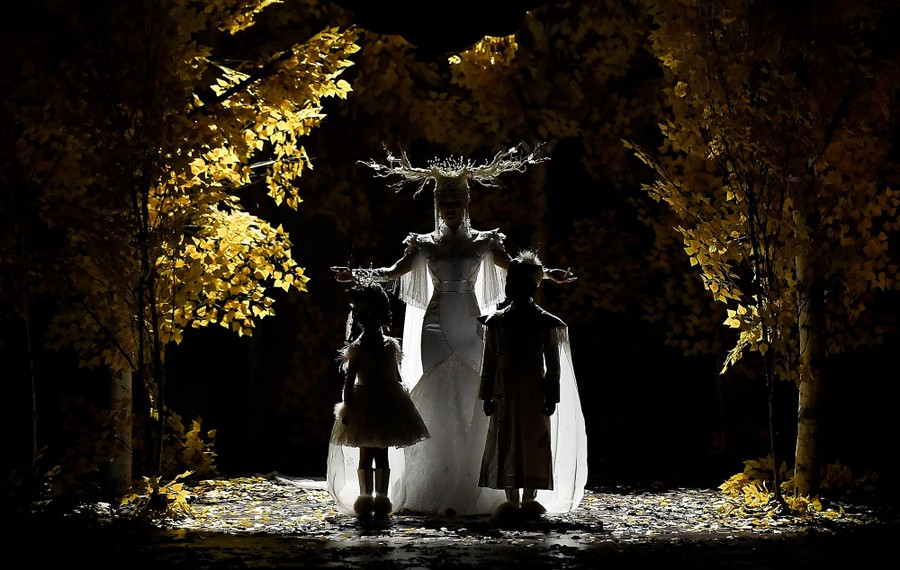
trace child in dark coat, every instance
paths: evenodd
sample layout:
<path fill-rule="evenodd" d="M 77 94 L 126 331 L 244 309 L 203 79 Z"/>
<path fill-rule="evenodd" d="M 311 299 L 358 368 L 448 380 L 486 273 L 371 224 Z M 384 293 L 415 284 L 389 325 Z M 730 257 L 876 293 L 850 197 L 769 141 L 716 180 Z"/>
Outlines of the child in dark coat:
<path fill-rule="evenodd" d="M 543 277 L 543 267 L 534 252 L 527 251 L 514 258 L 508 268 L 505 293 L 509 305 L 485 319 L 486 337 L 479 396 L 490 422 L 481 468 L 479 486 L 505 490 L 507 500 L 494 511 L 494 518 L 503 518 L 519 512 L 528 517 L 538 517 L 546 511 L 536 499 L 537 489 L 554 489 L 550 417 L 555 411 L 560 398 L 560 341 L 566 337 L 566 323 L 535 304 L 533 297 Z"/>

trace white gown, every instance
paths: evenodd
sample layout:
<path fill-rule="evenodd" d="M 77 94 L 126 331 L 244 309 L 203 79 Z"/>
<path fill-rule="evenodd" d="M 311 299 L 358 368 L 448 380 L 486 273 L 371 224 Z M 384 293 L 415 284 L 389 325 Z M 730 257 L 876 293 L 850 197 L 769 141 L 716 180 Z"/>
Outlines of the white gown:
<path fill-rule="evenodd" d="M 503 491 L 478 486 L 478 482 L 488 423 L 478 396 L 484 332 L 478 316 L 493 311 L 502 294 L 506 274 L 493 263 L 493 252 L 502 250 L 504 236 L 497 230 L 485 232 L 469 230 L 471 238 L 445 229 L 445 235 L 437 242 L 432 234 L 412 234 L 406 239 L 407 252 L 415 252 L 413 269 L 402 277 L 400 295 L 406 306 L 403 339 L 403 380 L 432 437 L 404 449 L 390 448 L 389 455 L 391 474 L 388 492 L 395 510 L 442 515 L 487 515 L 506 499 Z M 557 413 L 550 418 L 554 457 L 554 490 L 539 491 L 537 499 L 551 512 L 568 512 L 579 505 L 587 478 L 586 439 L 584 422 L 567 343 L 561 351 L 561 395 Z M 327 488 L 342 512 L 353 515 L 352 505 L 359 493 L 356 482 L 357 450 L 332 444 L 328 451 Z"/>

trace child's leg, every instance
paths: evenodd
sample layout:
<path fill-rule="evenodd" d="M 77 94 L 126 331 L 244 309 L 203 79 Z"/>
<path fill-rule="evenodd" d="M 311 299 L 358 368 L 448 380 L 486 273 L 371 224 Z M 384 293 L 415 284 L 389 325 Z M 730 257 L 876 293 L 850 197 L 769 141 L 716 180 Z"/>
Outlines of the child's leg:
<path fill-rule="evenodd" d="M 372 448 L 361 447 L 359 451 L 360 456 L 359 467 L 357 471 L 359 484 L 359 496 L 354 504 L 354 510 L 360 518 L 367 518 L 371 515 L 373 502 L 374 476 L 374 470 L 371 466 L 374 460 Z"/>
<path fill-rule="evenodd" d="M 535 499 L 537 494 L 537 490 L 535 489 L 524 488 L 522 496 L 522 503 L 536 500 Z"/>
<path fill-rule="evenodd" d="M 515 505 L 518 505 L 520 501 L 519 496 L 519 489 L 507 489 L 505 490 L 507 501 Z"/>
<path fill-rule="evenodd" d="M 386 518 L 392 509 L 392 504 L 387 494 L 390 473 L 387 448 L 372 448 L 374 467 L 374 487 L 376 495 L 374 501 L 374 514 L 376 518 Z"/>
<path fill-rule="evenodd" d="M 379 448 L 361 447 L 359 450 L 359 456 L 360 458 L 358 467 L 361 469 L 366 468 L 372 468 Z"/>
<path fill-rule="evenodd" d="M 388 448 L 369 448 L 372 456 L 372 461 L 376 469 L 389 469 Z"/>

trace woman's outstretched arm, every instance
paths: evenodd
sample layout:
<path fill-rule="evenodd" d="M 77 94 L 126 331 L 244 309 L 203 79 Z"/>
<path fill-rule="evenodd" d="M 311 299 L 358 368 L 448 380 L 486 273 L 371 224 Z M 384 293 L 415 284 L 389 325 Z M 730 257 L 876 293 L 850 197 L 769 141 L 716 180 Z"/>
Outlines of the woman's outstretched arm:
<path fill-rule="evenodd" d="M 334 274 L 336 281 L 343 283 L 355 283 L 361 276 L 366 276 L 377 282 L 385 282 L 392 281 L 411 271 L 413 259 L 415 252 L 410 251 L 392 265 L 388 267 L 369 269 L 356 268 L 358 269 L 351 269 L 345 266 L 334 266 L 330 268 Z"/>

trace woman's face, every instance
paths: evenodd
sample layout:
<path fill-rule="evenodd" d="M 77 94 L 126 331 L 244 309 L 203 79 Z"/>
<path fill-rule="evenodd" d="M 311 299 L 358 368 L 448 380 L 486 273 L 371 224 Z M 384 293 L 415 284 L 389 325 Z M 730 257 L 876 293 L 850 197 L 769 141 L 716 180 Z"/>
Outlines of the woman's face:
<path fill-rule="evenodd" d="M 447 226 L 453 229 L 457 229 L 463 221 L 465 206 L 461 198 L 440 198 L 437 203 L 438 214 Z"/>

